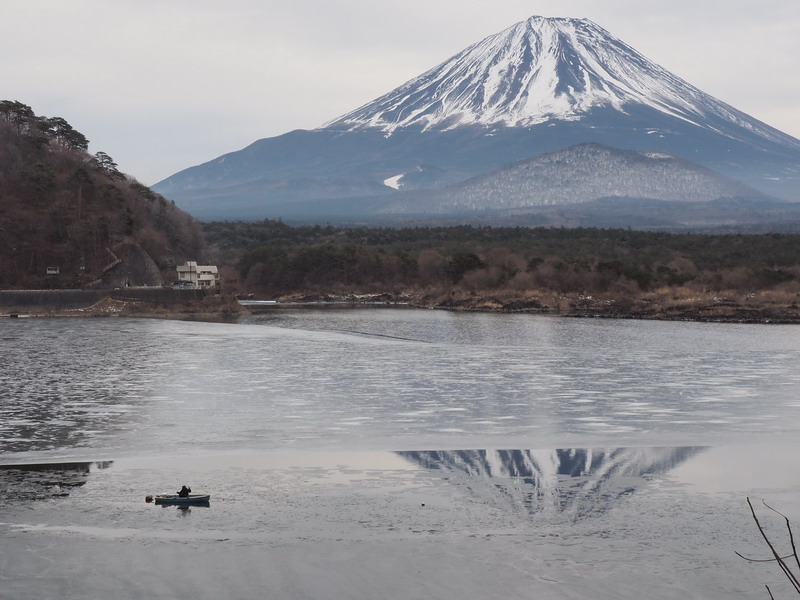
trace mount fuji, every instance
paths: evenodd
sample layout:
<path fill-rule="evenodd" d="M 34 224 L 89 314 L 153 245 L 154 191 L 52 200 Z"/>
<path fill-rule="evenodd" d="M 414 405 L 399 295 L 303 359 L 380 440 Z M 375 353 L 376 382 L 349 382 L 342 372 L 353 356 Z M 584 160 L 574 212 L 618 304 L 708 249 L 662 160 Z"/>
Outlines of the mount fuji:
<path fill-rule="evenodd" d="M 391 204 L 421 190 L 458 190 L 462 182 L 509 167 L 524 160 L 575 145 L 593 143 L 624 150 L 663 154 L 693 163 L 735 180 L 755 196 L 800 200 L 800 141 L 708 95 L 654 63 L 594 23 L 584 19 L 532 17 L 479 42 L 383 96 L 313 130 L 298 130 L 257 141 L 245 148 L 175 174 L 152 187 L 200 219 L 282 217 L 311 220 L 392 213 Z M 519 201 L 520 207 L 535 204 L 529 198 Z M 515 198 L 506 198 L 505 207 L 513 207 Z M 475 211 L 483 208 L 473 199 L 470 205 Z"/>
<path fill-rule="evenodd" d="M 323 126 L 338 129 L 375 127 L 389 133 L 400 127 L 419 126 L 426 129 L 446 130 L 469 124 L 489 126 L 528 127 L 550 122 L 586 120 L 596 108 L 610 108 L 620 115 L 629 116 L 631 108 L 648 109 L 707 131 L 723 132 L 743 141 L 753 138 L 743 134 L 742 129 L 773 142 L 800 147 L 800 143 L 704 93 L 650 61 L 591 21 L 560 18 L 533 17 L 474 45 L 442 64 L 368 104 Z"/>

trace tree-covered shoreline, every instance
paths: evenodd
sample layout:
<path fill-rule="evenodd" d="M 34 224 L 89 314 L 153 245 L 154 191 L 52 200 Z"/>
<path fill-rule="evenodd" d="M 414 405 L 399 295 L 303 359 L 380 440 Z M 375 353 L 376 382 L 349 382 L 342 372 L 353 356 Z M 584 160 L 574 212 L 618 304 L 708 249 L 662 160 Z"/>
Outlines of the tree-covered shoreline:
<path fill-rule="evenodd" d="M 215 245 L 223 264 L 236 265 L 229 273 L 229 283 L 238 290 L 256 297 L 290 300 L 382 298 L 421 306 L 462 310 L 493 310 L 539 312 L 587 316 L 796 322 L 800 287 L 800 234 L 722 234 L 670 233 L 609 229 L 577 229 L 473 226 L 393 228 L 294 226 L 268 220 L 256 223 L 214 222 L 205 225 L 206 237 Z"/>
<path fill-rule="evenodd" d="M 325 226 L 290 227 L 277 220 L 254 223 L 216 222 L 204 225 L 209 242 L 216 245 L 224 263 L 236 266 L 242 288 L 276 294 L 316 291 L 385 290 L 398 286 L 416 288 L 431 286 L 464 290 L 491 289 L 533 289 L 564 293 L 602 293 L 615 291 L 644 292 L 664 287 L 687 286 L 700 290 L 718 291 L 726 289 L 757 291 L 781 289 L 786 292 L 800 292 L 800 234 L 683 234 L 613 229 L 578 229 L 482 227 L 348 228 Z"/>

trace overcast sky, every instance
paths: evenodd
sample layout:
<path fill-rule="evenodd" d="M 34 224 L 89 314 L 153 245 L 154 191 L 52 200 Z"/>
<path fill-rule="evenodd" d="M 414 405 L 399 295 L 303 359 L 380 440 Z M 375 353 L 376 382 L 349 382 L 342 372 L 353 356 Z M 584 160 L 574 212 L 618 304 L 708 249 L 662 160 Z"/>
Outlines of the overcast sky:
<path fill-rule="evenodd" d="M 800 137 L 800 0 L 487 0 L 226 0 L 4 0 L 0 20 L 0 99 L 27 103 L 39 116 L 61 116 L 90 140 L 90 152 L 108 152 L 123 171 L 149 186 L 183 169 L 242 148 L 256 140 L 298 129 L 311 129 L 376 98 L 484 38 L 533 15 L 588 18 L 673 73 L 706 92 L 795 137 Z"/>

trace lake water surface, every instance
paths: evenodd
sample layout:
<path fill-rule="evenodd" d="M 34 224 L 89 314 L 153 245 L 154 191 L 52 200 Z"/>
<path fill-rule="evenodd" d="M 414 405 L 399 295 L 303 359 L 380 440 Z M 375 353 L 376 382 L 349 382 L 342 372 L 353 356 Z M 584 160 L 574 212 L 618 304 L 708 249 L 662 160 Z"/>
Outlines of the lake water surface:
<path fill-rule="evenodd" d="M 0 323 L 0 599 L 26 596 L 100 598 L 178 597 L 385 598 L 708 598 L 761 597 L 764 583 L 782 592 L 782 574 L 772 565 L 746 563 L 732 552 L 765 555 L 744 498 L 765 499 L 800 522 L 799 383 L 800 331 L 796 327 L 569 319 L 524 315 L 465 314 L 405 309 L 272 310 L 231 324 L 125 319 L 8 319 Z M 180 510 L 145 504 L 144 495 L 177 489 L 182 483 L 213 494 L 211 506 Z"/>

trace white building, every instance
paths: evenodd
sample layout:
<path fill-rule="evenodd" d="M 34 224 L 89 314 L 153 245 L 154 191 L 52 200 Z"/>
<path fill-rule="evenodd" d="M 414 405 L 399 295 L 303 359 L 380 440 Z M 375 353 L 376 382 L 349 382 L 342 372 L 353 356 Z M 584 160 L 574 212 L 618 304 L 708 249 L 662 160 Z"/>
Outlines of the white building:
<path fill-rule="evenodd" d="M 187 261 L 185 264 L 177 267 L 178 279 L 177 286 L 197 288 L 213 288 L 219 286 L 219 275 L 217 267 L 208 265 L 202 266 L 193 261 Z"/>

